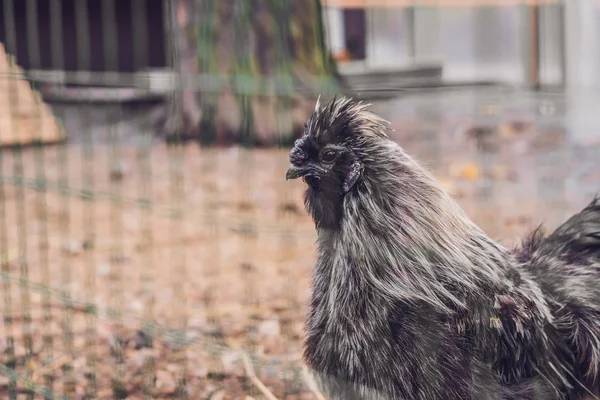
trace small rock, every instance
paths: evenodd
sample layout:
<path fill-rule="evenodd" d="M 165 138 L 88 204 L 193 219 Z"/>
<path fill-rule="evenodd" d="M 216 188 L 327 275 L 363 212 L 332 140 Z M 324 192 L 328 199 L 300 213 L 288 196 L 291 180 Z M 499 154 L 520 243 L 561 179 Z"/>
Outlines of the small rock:
<path fill-rule="evenodd" d="M 142 302 L 139 300 L 136 299 L 129 302 L 128 306 L 129 308 L 130 309 L 134 311 L 140 312 L 142 311 L 144 306 Z"/>
<path fill-rule="evenodd" d="M 261 322 L 258 327 L 258 331 L 260 335 L 268 337 L 275 337 L 280 336 L 280 322 L 276 319 L 272 319 Z"/>
<path fill-rule="evenodd" d="M 199 366 L 199 367 L 193 369 L 193 375 L 198 378 L 206 378 L 208 374 L 208 370 L 207 368 L 203 366 Z"/>
<path fill-rule="evenodd" d="M 106 277 L 110 272 L 110 266 L 107 264 L 100 264 L 96 266 L 96 275 L 102 277 Z"/>
<path fill-rule="evenodd" d="M 151 347 L 152 338 L 150 337 L 148 333 L 142 330 L 138 330 L 130 341 L 131 344 L 133 345 L 134 349 L 139 350 L 145 348 Z"/>
<path fill-rule="evenodd" d="M 226 352 L 222 354 L 220 358 L 224 368 L 224 370 L 231 370 L 231 369 L 234 365 L 238 361 L 239 357 L 238 353 L 234 352 Z"/>
<path fill-rule="evenodd" d="M 80 241 L 72 239 L 68 241 L 67 242 L 63 247 L 63 250 L 66 254 L 71 255 L 76 255 L 81 254 L 84 250 L 84 243 Z"/>
<path fill-rule="evenodd" d="M 137 367 L 139 368 L 143 367 L 146 362 L 155 358 L 152 350 L 147 348 L 143 348 L 136 352 L 134 357 L 134 361 Z"/>
<path fill-rule="evenodd" d="M 168 364 L 167 365 L 167 370 L 172 373 L 173 373 L 177 372 L 178 368 L 178 366 L 176 364 L 170 363 Z"/>
<path fill-rule="evenodd" d="M 162 394 L 170 394 L 175 392 L 176 388 L 176 384 L 175 380 L 170 372 L 162 370 L 156 371 L 156 386 L 158 391 Z"/>
<path fill-rule="evenodd" d="M 127 165 L 123 162 L 118 162 L 111 166 L 110 171 L 110 179 L 114 181 L 119 181 L 123 179 L 125 174 L 127 171 Z"/>
<path fill-rule="evenodd" d="M 214 393 L 210 396 L 210 400 L 223 400 L 225 396 L 225 392 L 224 390 L 220 390 Z"/>

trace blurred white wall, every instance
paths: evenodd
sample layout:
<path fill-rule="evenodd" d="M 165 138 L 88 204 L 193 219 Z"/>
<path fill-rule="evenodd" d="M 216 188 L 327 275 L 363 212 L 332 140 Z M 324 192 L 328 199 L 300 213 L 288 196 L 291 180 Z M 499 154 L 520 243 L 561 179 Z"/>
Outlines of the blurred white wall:
<path fill-rule="evenodd" d="M 482 7 L 478 8 L 456 7 L 420 7 L 415 9 L 403 8 L 375 8 L 367 10 L 367 24 L 366 35 L 367 47 L 365 64 L 371 68 L 402 66 L 423 63 L 438 62 L 443 63 L 445 78 L 449 80 L 466 80 L 497 79 L 517 83 L 522 81 L 523 70 L 519 40 L 519 20 L 520 16 L 518 7 Z M 337 51 L 343 43 L 343 21 L 340 9 L 328 7 L 326 21 L 331 48 Z"/>
<path fill-rule="evenodd" d="M 366 54 L 366 64 L 371 68 L 400 66 L 412 63 L 410 52 L 411 33 L 409 17 L 406 8 L 384 8 L 382 9 L 372 9 L 367 11 Z"/>
<path fill-rule="evenodd" d="M 370 68 L 387 67 L 399 67 L 423 63 L 438 62 L 443 66 L 445 80 L 453 81 L 495 80 L 519 85 L 532 83 L 535 76 L 532 72 L 532 57 L 535 47 L 531 39 L 532 9 L 525 5 L 495 7 L 428 7 L 402 8 L 375 8 L 367 10 L 367 27 L 365 32 L 367 45 L 365 65 Z M 542 85 L 560 85 L 564 83 L 571 89 L 600 89 L 600 0 L 565 0 L 552 5 L 541 6 L 538 13 L 539 27 L 539 80 Z M 330 46 L 335 52 L 344 47 L 344 31 L 342 10 L 338 8 L 326 8 L 326 21 Z"/>
<path fill-rule="evenodd" d="M 330 51 L 334 54 L 336 54 L 345 48 L 344 23 L 343 12 L 343 8 L 333 7 L 325 7 L 324 10 L 323 16 L 325 28 L 327 45 Z"/>
<path fill-rule="evenodd" d="M 597 0 L 570 0 L 565 2 L 566 14 L 566 39 L 567 83 L 569 88 L 575 90 L 595 88 L 600 88 L 600 61 L 599 57 L 600 51 L 600 8 Z"/>
<path fill-rule="evenodd" d="M 566 29 L 565 25 L 566 21 L 564 7 L 562 4 L 540 7 L 539 28 L 540 42 L 539 46 L 540 66 L 539 71 L 541 84 L 550 85 L 562 85 L 566 83 L 566 61 L 565 56 L 566 42 L 565 33 Z"/>
<path fill-rule="evenodd" d="M 519 11 L 517 7 L 481 7 L 477 8 L 457 7 L 441 7 L 439 8 L 416 8 L 415 13 L 415 27 L 416 61 L 439 60 L 444 66 L 444 78 L 451 81 L 458 80 L 476 80 L 497 79 L 517 83 L 523 78 L 522 73 L 519 37 Z"/>

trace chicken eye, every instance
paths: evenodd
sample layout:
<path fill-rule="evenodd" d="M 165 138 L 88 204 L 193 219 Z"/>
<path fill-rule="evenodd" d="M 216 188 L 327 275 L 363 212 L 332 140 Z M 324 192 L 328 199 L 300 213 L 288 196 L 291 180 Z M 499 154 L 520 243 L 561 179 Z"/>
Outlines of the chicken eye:
<path fill-rule="evenodd" d="M 327 150 L 322 154 L 321 158 L 324 163 L 331 163 L 335 160 L 336 156 L 336 152 L 332 150 Z"/>

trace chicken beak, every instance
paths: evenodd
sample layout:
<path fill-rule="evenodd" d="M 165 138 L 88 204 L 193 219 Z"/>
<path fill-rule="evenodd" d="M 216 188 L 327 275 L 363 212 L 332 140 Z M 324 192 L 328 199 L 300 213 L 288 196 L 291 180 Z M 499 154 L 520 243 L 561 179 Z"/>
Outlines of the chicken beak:
<path fill-rule="evenodd" d="M 305 176 L 308 172 L 309 171 L 305 168 L 299 167 L 293 165 L 287 170 L 286 175 L 286 181 L 292 179 L 296 179 L 300 177 Z"/>

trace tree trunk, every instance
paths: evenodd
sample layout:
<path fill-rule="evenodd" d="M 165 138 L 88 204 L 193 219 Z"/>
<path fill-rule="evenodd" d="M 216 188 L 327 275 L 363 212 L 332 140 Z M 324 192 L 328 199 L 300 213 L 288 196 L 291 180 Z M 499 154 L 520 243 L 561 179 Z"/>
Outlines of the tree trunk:
<path fill-rule="evenodd" d="M 316 0 L 178 0 L 173 15 L 177 29 L 173 43 L 178 47 L 173 55 L 175 66 L 184 74 L 195 74 L 202 87 L 198 89 L 181 90 L 171 101 L 170 122 L 166 127 L 167 133 L 197 139 L 206 144 L 237 144 L 265 146 L 290 143 L 301 134 L 304 122 L 313 110 L 314 102 L 320 91 L 331 93 L 338 88 L 334 66 L 325 47 L 320 2 Z"/>

